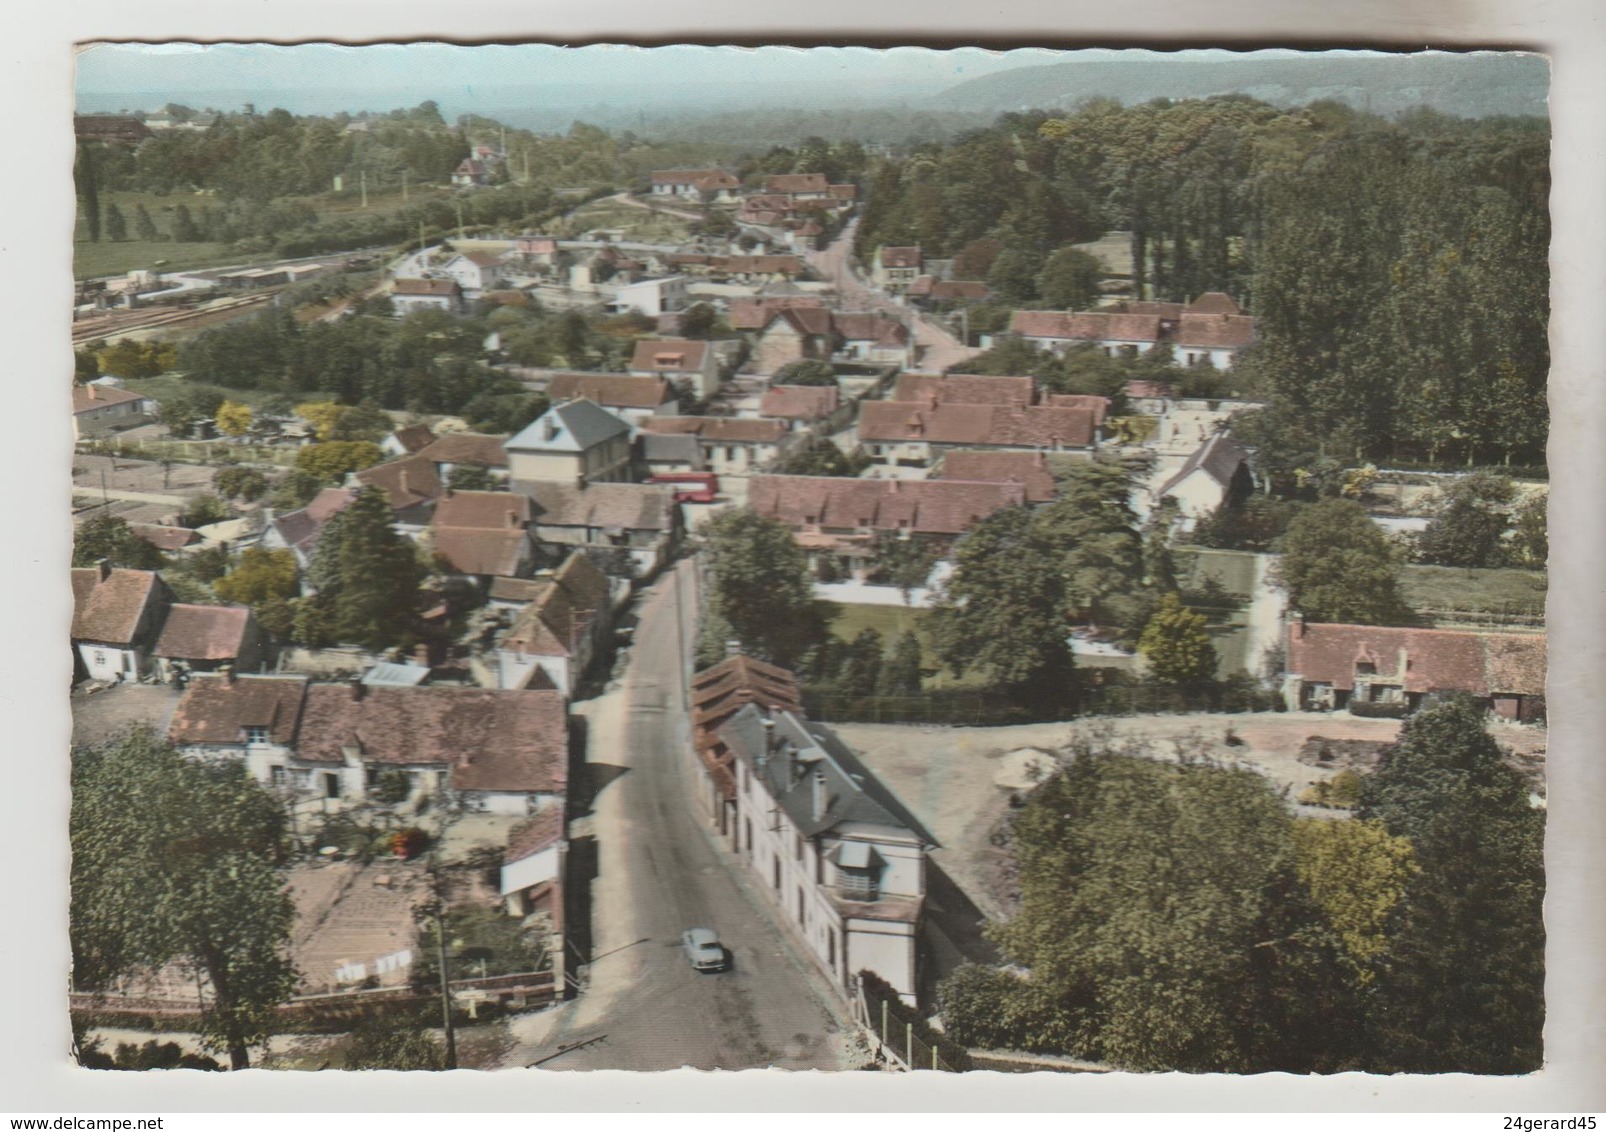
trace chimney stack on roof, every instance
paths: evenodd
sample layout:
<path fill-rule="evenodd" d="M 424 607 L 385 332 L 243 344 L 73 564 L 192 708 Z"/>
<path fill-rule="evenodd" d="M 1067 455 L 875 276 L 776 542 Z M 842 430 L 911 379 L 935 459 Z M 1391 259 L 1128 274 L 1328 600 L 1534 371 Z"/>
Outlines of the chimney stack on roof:
<path fill-rule="evenodd" d="M 352 676 L 349 681 L 349 685 L 352 701 L 359 701 L 363 699 L 365 688 L 361 676 Z"/>
<path fill-rule="evenodd" d="M 734 639 L 728 639 L 725 643 L 725 653 L 727 658 L 742 655 L 743 649 L 740 640 Z"/>
<path fill-rule="evenodd" d="M 236 684 L 236 673 L 234 665 L 230 664 L 224 664 L 220 666 L 219 671 L 227 685 L 232 686 Z"/>
<path fill-rule="evenodd" d="M 109 577 L 112 569 L 108 558 L 102 558 L 96 561 L 96 565 L 98 572 L 98 577 L 100 581 L 106 581 Z"/>

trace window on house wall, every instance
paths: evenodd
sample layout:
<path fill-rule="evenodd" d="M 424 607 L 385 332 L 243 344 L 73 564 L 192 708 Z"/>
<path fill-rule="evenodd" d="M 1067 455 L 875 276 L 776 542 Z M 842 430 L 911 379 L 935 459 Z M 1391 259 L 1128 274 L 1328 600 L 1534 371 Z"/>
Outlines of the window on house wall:
<path fill-rule="evenodd" d="M 277 765 L 270 768 L 270 782 L 273 787 L 278 788 L 283 788 L 287 783 L 288 778 L 286 768 L 282 766 Z"/>
<path fill-rule="evenodd" d="M 797 890 L 797 918 L 800 925 L 807 926 L 806 917 L 805 891 L 800 885 Z"/>
<path fill-rule="evenodd" d="M 827 932 L 828 958 L 828 964 L 834 972 L 837 966 L 836 953 L 836 941 L 834 932 Z"/>
<path fill-rule="evenodd" d="M 801 862 L 804 857 L 804 841 L 800 834 L 794 834 L 794 853 L 796 861 Z"/>
<path fill-rule="evenodd" d="M 338 774 L 333 772 L 325 772 L 323 776 L 324 797 L 337 800 L 340 796 L 340 779 Z"/>
<path fill-rule="evenodd" d="M 872 901 L 877 899 L 879 894 L 878 875 L 869 868 L 852 868 L 838 867 L 838 888 L 845 898 L 856 900 Z"/>
<path fill-rule="evenodd" d="M 104 651 L 98 649 L 93 651 L 93 664 L 97 666 L 104 666 L 106 663 L 106 655 Z"/>
<path fill-rule="evenodd" d="M 776 891 L 781 890 L 781 865 L 779 856 L 772 857 L 772 883 Z"/>
<path fill-rule="evenodd" d="M 261 726 L 249 726 L 244 729 L 247 745 L 265 745 L 268 741 L 268 728 Z"/>

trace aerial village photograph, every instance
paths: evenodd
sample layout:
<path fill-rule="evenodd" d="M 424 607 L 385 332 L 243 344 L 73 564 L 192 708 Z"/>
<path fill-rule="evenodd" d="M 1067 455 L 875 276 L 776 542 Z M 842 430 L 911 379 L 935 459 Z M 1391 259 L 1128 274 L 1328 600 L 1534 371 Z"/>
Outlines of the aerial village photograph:
<path fill-rule="evenodd" d="M 76 57 L 72 422 L 70 1015 L 76 1063 L 97 1070 L 799 1069 L 909 1073 L 1532 1074 L 1544 1063 L 1549 63 L 1527 53 L 1017 51 L 100 43 Z"/>

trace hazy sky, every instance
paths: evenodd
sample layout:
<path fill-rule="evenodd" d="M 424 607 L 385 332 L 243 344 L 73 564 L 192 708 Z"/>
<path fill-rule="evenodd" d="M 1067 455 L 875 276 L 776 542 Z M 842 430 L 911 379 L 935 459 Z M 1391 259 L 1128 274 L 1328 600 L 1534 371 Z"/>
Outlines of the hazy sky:
<path fill-rule="evenodd" d="M 457 110 L 513 87 L 561 87 L 592 96 L 652 84 L 681 90 L 697 85 L 713 90 L 763 85 L 780 91 L 806 86 L 843 99 L 929 94 L 962 81 L 1001 70 L 1077 58 L 1156 57 L 1149 52 L 1019 50 L 1001 53 L 969 48 L 939 51 L 917 48 L 755 48 L 672 46 L 657 48 L 602 46 L 567 48 L 538 44 L 471 46 L 425 43 L 401 45 L 103 44 L 84 49 L 77 58 L 77 92 L 83 109 L 118 109 L 105 104 L 106 95 L 162 93 L 182 101 L 186 95 L 231 95 L 300 112 L 328 111 L 331 94 L 370 92 L 371 108 L 388 108 L 432 98 Z M 1188 52 L 1194 58 L 1216 53 Z"/>

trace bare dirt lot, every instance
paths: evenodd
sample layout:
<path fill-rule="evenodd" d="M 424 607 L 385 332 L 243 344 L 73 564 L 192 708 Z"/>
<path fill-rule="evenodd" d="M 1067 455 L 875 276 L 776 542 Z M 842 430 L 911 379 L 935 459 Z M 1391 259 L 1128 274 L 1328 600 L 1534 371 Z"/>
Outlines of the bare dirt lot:
<path fill-rule="evenodd" d="M 1156 753 L 1173 758 L 1176 743 L 1200 749 L 1221 761 L 1253 767 L 1293 797 L 1305 786 L 1337 773 L 1298 762 L 1298 750 L 1309 737 L 1391 741 L 1399 734 L 1399 721 L 1358 719 L 1343 715 L 1259 713 L 1238 715 L 1203 714 L 1138 716 L 993 728 L 856 724 L 832 724 L 835 729 L 943 844 L 932 857 L 991 918 L 1007 916 L 1006 852 L 991 841 L 1010 808 L 1011 797 L 1021 798 L 1031 790 L 1033 762 L 1047 770 L 1050 760 L 1031 751 L 1049 752 L 1063 747 L 1075 732 L 1094 733 L 1106 728 L 1113 737 L 1156 740 Z M 1496 725 L 1496 738 L 1522 755 L 1542 757 L 1546 741 L 1544 728 Z M 1230 746 L 1225 741 L 1228 726 L 1243 744 Z M 1332 812 L 1299 806 L 1300 812 L 1332 816 Z"/>
<path fill-rule="evenodd" d="M 147 725 L 160 734 L 165 735 L 180 695 L 175 686 L 124 684 L 91 692 L 83 690 L 72 693 L 73 745 L 93 745 L 104 741 L 136 725 Z"/>
<path fill-rule="evenodd" d="M 75 490 L 97 496 L 102 486 L 102 472 L 105 486 L 108 490 L 188 497 L 210 491 L 217 468 L 203 465 L 174 463 L 165 469 L 161 462 L 79 453 L 73 457 L 73 478 Z"/>

